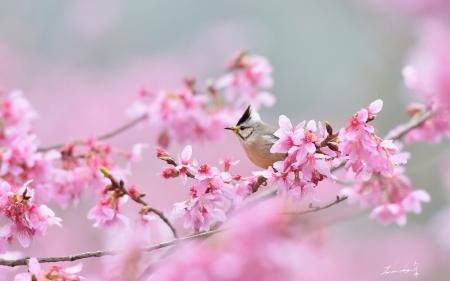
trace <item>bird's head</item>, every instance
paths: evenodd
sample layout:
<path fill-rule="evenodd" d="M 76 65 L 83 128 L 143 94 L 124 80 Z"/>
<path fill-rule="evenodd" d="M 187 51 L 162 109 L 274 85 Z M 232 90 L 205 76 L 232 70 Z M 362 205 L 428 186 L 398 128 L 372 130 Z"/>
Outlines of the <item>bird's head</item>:
<path fill-rule="evenodd" d="M 248 106 L 246 110 L 239 120 L 235 126 L 230 127 L 226 127 L 225 129 L 233 131 L 240 139 L 244 141 L 250 137 L 254 132 L 256 126 L 261 123 L 261 120 L 259 114 L 250 107 L 252 106 Z"/>

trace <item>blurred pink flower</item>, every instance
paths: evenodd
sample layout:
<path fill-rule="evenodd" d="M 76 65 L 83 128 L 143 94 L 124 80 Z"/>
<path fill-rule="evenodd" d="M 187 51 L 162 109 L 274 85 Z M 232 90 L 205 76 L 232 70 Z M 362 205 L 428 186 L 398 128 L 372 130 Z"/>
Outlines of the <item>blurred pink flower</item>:
<path fill-rule="evenodd" d="M 340 195 L 349 196 L 348 202 L 352 204 L 359 202 L 362 208 L 368 208 L 371 204 L 375 206 L 370 215 L 372 219 L 377 218 L 381 223 L 386 224 L 394 221 L 402 226 L 406 224 L 407 219 L 406 215 L 409 211 L 417 214 L 421 213 L 421 202 L 430 202 L 430 195 L 425 190 L 414 190 L 409 180 L 403 173 L 404 169 L 400 168 L 395 168 L 395 174 L 391 177 L 380 177 L 374 178 L 369 181 L 356 184 L 351 188 L 350 187 L 344 188 L 340 191 Z"/>
<path fill-rule="evenodd" d="M 239 162 L 239 160 L 234 161 L 233 162 L 231 157 L 228 156 L 224 158 L 225 159 L 220 158 L 219 163 L 220 164 L 224 165 L 224 171 L 227 172 L 229 171 L 230 167 L 238 164 Z"/>
<path fill-rule="evenodd" d="M 119 213 L 119 199 L 114 199 L 109 198 L 105 200 L 101 200 L 88 214 L 88 219 L 95 219 L 96 221 L 93 226 L 101 229 L 110 227 L 117 228 L 121 228 L 129 226 L 129 219 L 124 215 Z"/>
<path fill-rule="evenodd" d="M 390 11 L 394 9 L 407 15 L 413 16 L 419 18 L 432 15 L 434 16 L 439 15 L 445 16 L 450 10 L 450 3 L 445 0 L 370 0 L 375 5 L 382 5 L 385 9 Z"/>
<path fill-rule="evenodd" d="M 178 249 L 178 254 L 162 261 L 154 268 L 153 273 L 147 280 L 228 280 L 311 280 L 312 276 L 317 278 L 313 280 L 327 280 L 326 270 L 320 274 L 316 267 L 320 264 L 330 269 L 328 262 L 324 258 L 318 259 L 312 257 L 320 254 L 299 239 L 299 233 L 304 233 L 289 222 L 289 218 L 280 214 L 284 209 L 273 201 L 264 203 L 242 212 L 224 225 L 227 230 L 213 236 L 202 242 L 194 241 Z"/>
<path fill-rule="evenodd" d="M 250 103 L 254 109 L 258 110 L 261 104 L 267 107 L 271 107 L 275 102 L 275 97 L 266 91 L 262 91 L 259 89 L 270 89 L 273 85 L 272 74 L 273 70 L 267 59 L 260 56 L 248 56 L 245 54 L 239 54 L 237 58 L 235 58 L 229 63 L 229 67 L 232 72 L 228 73 L 217 79 L 214 86 L 218 89 L 225 89 L 225 96 L 228 102 L 232 103 L 237 107 L 247 106 Z"/>
<path fill-rule="evenodd" d="M 82 265 L 81 263 L 75 266 L 64 269 L 62 266 L 53 265 L 48 271 L 42 270 L 36 258 L 32 257 L 29 261 L 29 273 L 21 273 L 16 275 L 14 281 L 47 280 L 72 281 L 79 281 L 85 278 L 82 277 L 75 274 L 82 270 Z"/>

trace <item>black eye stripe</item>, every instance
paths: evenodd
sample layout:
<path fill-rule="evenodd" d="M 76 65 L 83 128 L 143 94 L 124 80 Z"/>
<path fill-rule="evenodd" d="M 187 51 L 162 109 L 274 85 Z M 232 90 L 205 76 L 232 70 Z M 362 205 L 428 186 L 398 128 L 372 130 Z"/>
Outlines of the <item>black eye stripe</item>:
<path fill-rule="evenodd" d="M 254 130 L 253 128 L 249 127 L 246 128 L 250 128 L 252 129 L 250 133 L 245 137 L 240 134 L 240 132 L 238 132 L 238 136 L 243 140 L 246 140 L 253 134 Z"/>

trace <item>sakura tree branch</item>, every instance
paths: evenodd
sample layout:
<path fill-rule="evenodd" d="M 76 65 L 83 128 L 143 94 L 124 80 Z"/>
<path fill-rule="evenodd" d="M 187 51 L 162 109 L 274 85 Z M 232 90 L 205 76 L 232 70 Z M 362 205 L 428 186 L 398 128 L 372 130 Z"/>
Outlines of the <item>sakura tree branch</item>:
<path fill-rule="evenodd" d="M 164 150 L 163 154 L 158 156 L 159 159 L 166 162 L 166 163 L 175 167 L 179 166 L 179 164 L 175 161 L 174 157 L 165 151 Z M 187 169 L 186 174 L 187 176 L 191 178 L 195 178 L 195 175 L 193 174 L 188 170 Z"/>
<path fill-rule="evenodd" d="M 146 195 L 145 193 L 139 194 L 138 193 L 132 194 L 126 189 L 122 180 L 117 181 L 107 169 L 101 166 L 100 170 L 106 178 L 108 178 L 111 182 L 111 190 L 117 190 L 123 194 L 127 195 L 134 201 L 144 206 L 143 211 L 148 212 L 153 212 L 163 220 L 169 227 L 173 233 L 174 237 L 178 240 L 178 235 L 176 229 L 166 216 L 165 216 L 163 212 L 152 207 L 146 202 L 141 198 Z"/>
<path fill-rule="evenodd" d="M 401 130 L 388 135 L 384 138 L 387 139 L 398 140 L 405 136 L 407 133 L 421 125 L 425 123 L 429 119 L 436 114 L 436 111 L 430 110 L 423 112 L 419 117 L 415 116 L 409 122 L 405 124 L 405 127 Z M 260 201 L 265 200 L 276 195 L 277 190 L 276 186 L 254 197 L 247 201 L 247 204 L 253 204 Z M 332 171 L 342 167 L 346 163 L 343 162 L 337 167 L 332 168 Z"/>
<path fill-rule="evenodd" d="M 121 253 L 120 251 L 112 250 L 106 250 L 104 251 L 87 252 L 83 253 L 74 255 L 44 258 L 37 258 L 39 263 L 51 263 L 58 262 L 73 261 L 88 258 L 107 256 L 113 256 L 117 255 Z M 221 229 L 204 232 L 196 234 L 179 239 L 175 239 L 170 241 L 152 245 L 142 248 L 142 251 L 146 252 L 150 252 L 159 249 L 171 246 L 183 241 L 193 240 L 200 238 L 206 238 L 218 233 L 228 230 L 226 229 Z M 0 266 L 5 266 L 12 267 L 24 265 L 27 265 L 27 263 L 30 258 L 28 257 L 22 259 L 14 260 L 10 260 L 0 259 Z"/>
<path fill-rule="evenodd" d="M 398 140 L 405 136 L 407 133 L 414 129 L 423 124 L 429 119 L 436 114 L 436 111 L 430 110 L 423 112 L 422 114 L 417 117 L 418 116 L 413 116 L 408 123 L 405 124 L 404 128 L 401 130 L 397 132 L 393 132 L 392 134 L 388 134 L 385 138 L 386 139 Z"/>
<path fill-rule="evenodd" d="M 347 199 L 349 197 L 345 196 L 341 197 L 337 196 L 335 201 L 332 202 L 326 205 L 317 207 L 313 207 L 311 203 L 309 206 L 309 209 L 304 211 L 294 212 L 286 212 L 282 214 L 291 215 L 304 215 L 310 213 L 317 212 L 326 209 L 343 201 Z"/>
<path fill-rule="evenodd" d="M 111 131 L 96 137 L 97 140 L 103 140 L 111 138 L 133 127 L 140 122 L 144 120 L 148 117 L 148 114 L 143 114 L 143 115 L 135 119 L 134 119 L 127 123 Z M 43 152 L 53 149 L 58 149 L 63 147 L 66 143 L 58 143 L 60 144 L 51 145 L 46 147 L 42 147 L 38 149 L 38 151 Z M 83 141 L 77 140 L 72 142 L 76 143 L 80 143 Z"/>

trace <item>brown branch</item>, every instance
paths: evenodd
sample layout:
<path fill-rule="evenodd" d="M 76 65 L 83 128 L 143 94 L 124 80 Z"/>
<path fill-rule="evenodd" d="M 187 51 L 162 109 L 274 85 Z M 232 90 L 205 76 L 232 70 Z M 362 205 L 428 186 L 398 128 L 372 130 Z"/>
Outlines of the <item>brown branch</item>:
<path fill-rule="evenodd" d="M 313 207 L 312 204 L 309 205 L 309 209 L 304 211 L 296 212 L 287 212 L 281 214 L 290 215 L 302 215 L 315 212 L 326 209 L 343 201 L 347 199 L 349 197 L 345 196 L 341 197 L 337 196 L 335 201 L 332 202 L 326 205 L 317 207 Z"/>
<path fill-rule="evenodd" d="M 111 138 L 133 127 L 140 122 L 147 118 L 148 116 L 147 114 L 143 114 L 143 115 L 135 119 L 134 119 L 120 127 L 115 129 L 112 131 L 101 135 L 96 137 L 96 140 L 103 140 Z M 83 141 L 79 140 L 78 140 L 70 142 L 62 143 L 39 148 L 38 151 L 43 152 L 53 149 L 58 149 L 62 148 L 65 144 L 70 143 L 80 143 Z"/>
<path fill-rule="evenodd" d="M 385 137 L 385 139 L 389 139 L 396 140 L 401 138 L 407 134 L 411 130 L 416 128 L 424 123 L 429 119 L 436 114 L 436 111 L 430 110 L 428 110 L 421 114 L 419 117 L 415 116 L 411 118 L 409 122 L 405 124 L 405 127 L 401 130 L 400 131 L 389 134 Z"/>
<path fill-rule="evenodd" d="M 112 256 L 120 254 L 120 251 L 112 250 L 104 250 L 106 251 L 87 252 L 80 254 L 73 255 L 67 256 L 51 257 L 47 258 L 37 258 L 39 263 L 49 263 L 58 262 L 73 261 L 87 258 L 107 256 Z M 196 234 L 182 238 L 149 246 L 142 248 L 142 251 L 146 252 L 150 252 L 159 249 L 171 246 L 183 241 L 191 240 L 199 238 L 206 238 L 213 235 L 221 232 L 227 230 L 226 228 Z M 30 257 L 16 260 L 10 260 L 0 259 L 0 266 L 6 266 L 13 267 L 17 266 L 26 265 Z"/>
<path fill-rule="evenodd" d="M 155 213 L 158 216 L 167 224 L 173 233 L 174 237 L 178 240 L 178 235 L 176 229 L 166 216 L 165 216 L 163 212 L 150 206 L 147 202 L 146 202 L 141 198 L 146 195 L 144 194 L 138 194 L 135 196 L 130 195 L 128 191 L 125 187 L 123 181 L 121 180 L 118 182 L 106 168 L 102 167 L 100 169 L 104 176 L 110 180 L 112 188 L 118 190 L 124 194 L 128 195 L 132 200 L 142 205 L 146 208 L 146 211 Z"/>
<path fill-rule="evenodd" d="M 174 157 L 166 152 L 165 152 L 166 154 L 157 158 L 161 159 L 160 160 L 164 161 L 168 164 L 176 167 L 180 165 L 175 161 Z M 195 178 L 195 175 L 193 174 L 188 170 L 187 169 L 186 175 L 191 178 Z"/>

